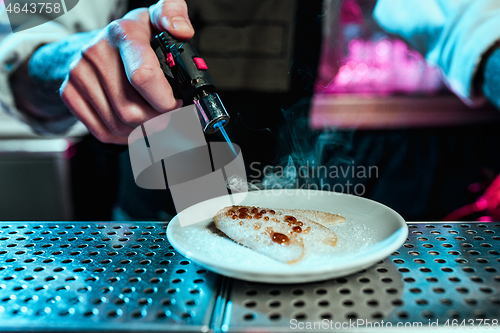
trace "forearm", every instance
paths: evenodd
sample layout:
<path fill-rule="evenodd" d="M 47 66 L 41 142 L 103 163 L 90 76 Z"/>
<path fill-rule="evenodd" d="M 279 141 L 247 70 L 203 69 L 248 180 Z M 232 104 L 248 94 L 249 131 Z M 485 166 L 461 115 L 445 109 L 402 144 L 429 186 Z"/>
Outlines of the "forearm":
<path fill-rule="evenodd" d="M 70 112 L 61 99 L 59 93 L 59 89 L 62 83 L 68 74 L 72 63 L 80 57 L 82 49 L 95 37 L 99 30 L 83 33 L 73 35 L 63 40 L 42 46 L 35 51 L 29 60 L 22 64 L 10 77 L 10 82 L 14 96 L 17 108 L 28 116 L 43 121 L 48 121 L 69 116 Z"/>

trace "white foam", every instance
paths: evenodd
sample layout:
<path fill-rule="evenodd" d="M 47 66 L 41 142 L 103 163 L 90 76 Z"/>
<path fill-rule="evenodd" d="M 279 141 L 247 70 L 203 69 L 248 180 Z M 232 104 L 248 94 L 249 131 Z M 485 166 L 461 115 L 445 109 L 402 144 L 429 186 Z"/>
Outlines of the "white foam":
<path fill-rule="evenodd" d="M 371 245 L 379 241 L 367 225 L 353 220 L 347 219 L 345 222 L 328 227 L 336 234 L 338 239 L 335 247 L 319 244 L 314 247 L 315 254 L 308 252 L 302 260 L 297 263 L 290 265 L 282 263 L 237 244 L 231 240 L 214 232 L 214 228 L 213 224 L 206 226 L 195 225 L 192 227 L 181 228 L 182 232 L 183 240 L 190 248 L 198 250 L 213 261 L 236 267 L 251 267 L 254 271 L 264 270 L 268 270 L 270 266 L 274 269 L 282 269 L 291 272 L 319 266 L 331 265 L 352 260 L 353 256 L 357 256 L 361 255 L 368 250 Z"/>

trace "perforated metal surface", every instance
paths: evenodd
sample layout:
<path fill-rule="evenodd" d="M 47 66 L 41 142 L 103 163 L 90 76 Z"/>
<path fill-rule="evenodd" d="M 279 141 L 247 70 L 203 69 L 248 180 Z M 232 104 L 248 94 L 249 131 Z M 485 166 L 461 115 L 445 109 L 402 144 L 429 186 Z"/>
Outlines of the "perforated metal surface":
<path fill-rule="evenodd" d="M 417 223 L 409 225 L 409 238 L 402 248 L 386 259 L 367 270 L 345 277 L 322 282 L 292 286 L 250 283 L 233 279 L 223 328 L 231 332 L 265 329 L 269 331 L 290 331 L 299 322 L 319 322 L 326 319 L 341 323 L 361 319 L 372 322 L 388 321 L 392 323 L 428 323 L 438 320 L 441 325 L 448 319 L 500 318 L 500 224 L 462 223 Z"/>
<path fill-rule="evenodd" d="M 292 285 L 261 284 L 223 278 L 204 269 L 176 253 L 165 239 L 166 224 L 145 222 L 136 224 L 98 223 L 42 223 L 5 223 L 0 225 L 0 331 L 128 331 L 138 332 L 221 331 L 240 332 L 259 330 L 285 332 L 291 331 L 291 322 L 318 322 L 324 319 L 340 322 L 361 319 L 372 322 L 427 322 L 438 320 L 441 324 L 448 319 L 500 318 L 500 224 L 466 223 L 420 223 L 410 224 L 409 239 L 401 249 L 369 269 L 346 277 L 315 283 Z"/>
<path fill-rule="evenodd" d="M 13 330 L 88 331 L 102 330 L 109 331 L 208 331 L 220 280 L 219 276 L 207 271 L 176 253 L 166 240 L 166 224 L 157 223 L 117 224 L 110 223 L 86 224 L 60 223 L 56 224 L 4 223 L 0 228 L 0 331 Z"/>

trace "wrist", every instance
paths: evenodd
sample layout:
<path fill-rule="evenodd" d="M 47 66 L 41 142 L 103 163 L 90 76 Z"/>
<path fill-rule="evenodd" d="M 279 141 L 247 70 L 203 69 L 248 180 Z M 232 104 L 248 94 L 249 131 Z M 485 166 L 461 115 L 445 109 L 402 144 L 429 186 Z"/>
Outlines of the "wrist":
<path fill-rule="evenodd" d="M 37 122 L 52 121 L 70 116 L 72 115 L 60 97 L 59 93 L 59 89 L 71 69 L 71 65 L 81 54 L 82 49 L 101 31 L 99 29 L 94 31 L 75 34 L 59 41 L 39 46 L 33 53 L 29 59 L 19 66 L 17 70 L 13 72 L 9 78 L 12 91 L 17 109 L 28 118 L 36 119 Z"/>
<path fill-rule="evenodd" d="M 9 78 L 10 85 L 16 106 L 19 112 L 29 118 L 34 118 L 38 121 L 49 121 L 61 117 L 69 115 L 69 111 L 62 102 L 58 94 L 59 83 L 51 82 L 41 82 L 35 78 L 30 72 L 29 65 L 31 58 L 19 66 L 17 70 L 13 72 Z"/>

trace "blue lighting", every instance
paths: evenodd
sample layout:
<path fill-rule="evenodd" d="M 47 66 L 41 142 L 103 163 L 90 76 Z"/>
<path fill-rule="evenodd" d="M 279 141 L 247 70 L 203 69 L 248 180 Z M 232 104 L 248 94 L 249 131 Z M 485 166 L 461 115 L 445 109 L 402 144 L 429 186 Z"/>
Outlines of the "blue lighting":
<path fill-rule="evenodd" d="M 234 147 L 225 130 L 223 126 L 224 123 L 226 123 L 226 120 L 222 120 L 214 124 L 214 128 L 218 128 L 222 134 L 228 144 L 235 155 L 237 157 L 238 155 Z"/>

